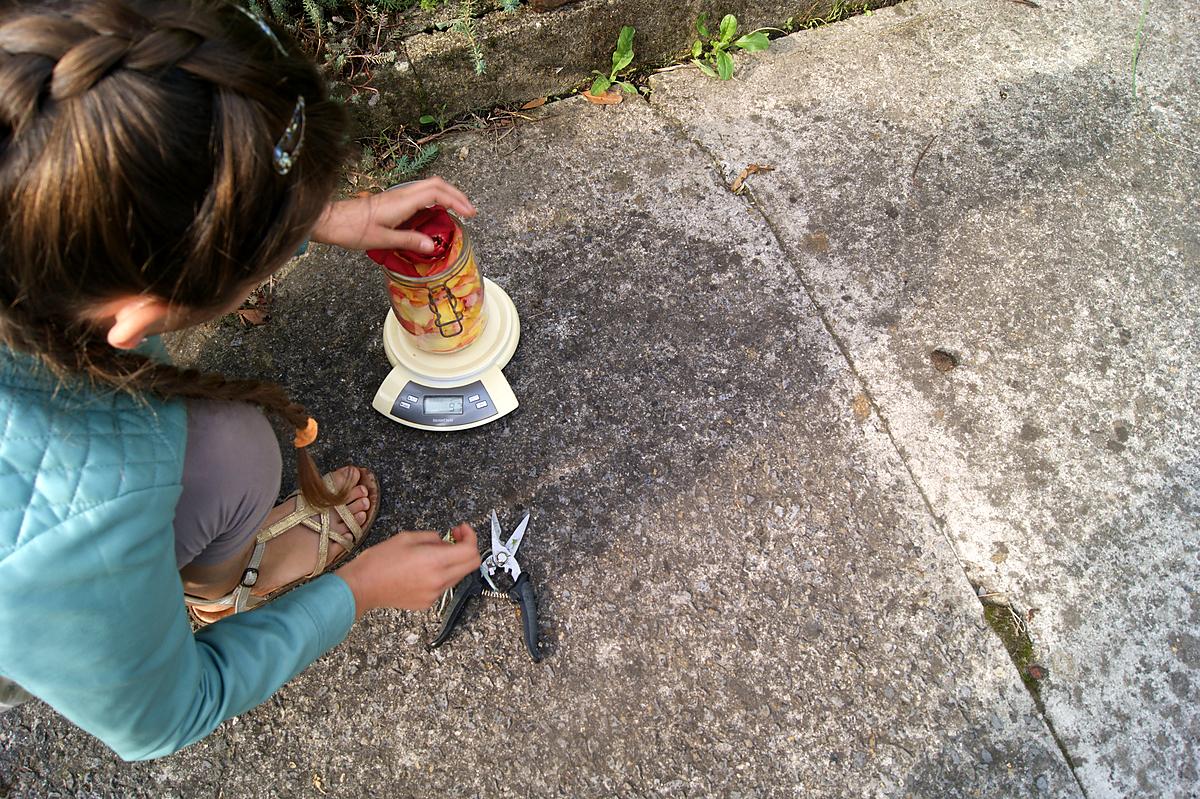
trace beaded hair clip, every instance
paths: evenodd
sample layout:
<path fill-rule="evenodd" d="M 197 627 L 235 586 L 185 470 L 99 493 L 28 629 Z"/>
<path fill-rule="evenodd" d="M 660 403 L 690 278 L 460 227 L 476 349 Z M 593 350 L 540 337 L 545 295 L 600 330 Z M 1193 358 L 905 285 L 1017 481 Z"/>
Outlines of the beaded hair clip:
<path fill-rule="evenodd" d="M 303 145 L 306 116 L 305 98 L 299 94 L 290 120 L 282 135 L 275 144 L 272 153 L 272 161 L 275 171 L 281 175 L 287 175 L 294 165 Z M 265 36 L 269 38 L 280 54 L 286 57 L 288 53 L 272 29 L 263 18 L 234 3 L 235 8 L 255 23 Z"/>

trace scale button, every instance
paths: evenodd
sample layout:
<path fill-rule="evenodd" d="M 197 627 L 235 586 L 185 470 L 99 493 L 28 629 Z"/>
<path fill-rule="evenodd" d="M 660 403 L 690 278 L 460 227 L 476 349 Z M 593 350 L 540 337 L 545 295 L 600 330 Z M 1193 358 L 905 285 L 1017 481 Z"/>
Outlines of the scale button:
<path fill-rule="evenodd" d="M 476 394 L 475 395 L 469 396 L 468 399 L 469 402 L 478 402 L 480 399 L 480 395 Z"/>
<path fill-rule="evenodd" d="M 405 400 L 410 403 L 416 403 L 420 401 L 416 396 L 410 395 L 405 396 Z"/>
<path fill-rule="evenodd" d="M 476 402 L 475 407 L 478 409 L 483 409 L 488 407 L 488 402 L 486 401 Z"/>
<path fill-rule="evenodd" d="M 398 403 L 399 407 L 406 409 L 411 409 L 411 404 L 407 402 L 401 401 Z"/>

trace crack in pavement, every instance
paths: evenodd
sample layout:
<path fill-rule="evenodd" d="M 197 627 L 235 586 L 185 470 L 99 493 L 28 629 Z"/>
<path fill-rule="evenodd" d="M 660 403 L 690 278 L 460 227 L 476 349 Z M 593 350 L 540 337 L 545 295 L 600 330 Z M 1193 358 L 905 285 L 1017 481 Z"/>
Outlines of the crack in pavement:
<path fill-rule="evenodd" d="M 854 379 L 875 412 L 887 438 L 891 443 L 933 524 L 943 537 L 982 610 L 985 606 L 969 567 L 948 532 L 944 518 L 936 512 L 928 493 L 917 477 L 907 451 L 894 434 L 888 418 L 866 379 L 856 364 L 848 346 L 837 333 L 826 308 L 819 302 L 815 288 L 802 269 L 792 249 L 786 244 L 779 227 L 757 199 L 751 186 L 746 185 L 742 194 L 729 196 L 745 198 L 769 230 L 785 261 L 791 268 L 818 317 L 823 328 L 833 342 Z M 660 106 L 646 101 L 653 113 L 676 130 L 677 134 L 708 157 L 722 184 L 728 188 L 730 181 L 717 154 L 703 141 L 692 135 L 681 120 L 670 115 Z M 1049 718 L 1040 697 L 1026 687 L 1045 729 L 1058 749 L 1081 794 L 1087 799 L 1088 795 L 1076 768 L 1075 760 Z M 1005 649 L 1023 686 L 1024 682 L 1009 646 L 999 634 L 988 625 L 989 629 Z"/>

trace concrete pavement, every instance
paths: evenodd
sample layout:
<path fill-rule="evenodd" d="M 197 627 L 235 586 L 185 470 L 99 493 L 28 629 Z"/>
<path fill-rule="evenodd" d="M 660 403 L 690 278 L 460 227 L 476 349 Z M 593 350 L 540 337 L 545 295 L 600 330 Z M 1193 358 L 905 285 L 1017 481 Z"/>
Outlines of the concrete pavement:
<path fill-rule="evenodd" d="M 483 212 L 472 228 L 483 269 L 514 297 L 525 337 L 507 373 L 523 406 L 515 415 L 474 432 L 443 437 L 397 427 L 368 408 L 387 367 L 379 341 L 385 293 L 362 257 L 320 248 L 282 276 L 273 322 L 249 332 L 224 322 L 174 340 L 181 361 L 283 380 L 321 418 L 323 463 L 364 462 L 380 473 L 385 500 L 376 534 L 533 510 L 523 557 L 539 588 L 546 661 L 529 663 L 508 609 L 485 606 L 443 650 L 427 655 L 419 644 L 436 626 L 430 614 L 378 613 L 270 701 L 175 757 L 127 766 L 39 705 L 0 717 L 0 775 L 9 795 L 344 796 L 1188 796 L 1197 792 L 1197 497 L 1195 283 L 1199 171 L 1194 6 L 1156 2 L 1146 17 L 1135 99 L 1129 60 L 1140 9 L 1092 4 L 920 0 L 777 42 L 724 85 L 684 69 L 654 79 L 651 100 L 598 109 L 575 99 L 547 106 L 509 135 L 486 131 L 457 138 L 437 170 L 464 188 Z M 1011 609 L 1029 628 L 1036 694 L 983 614 L 985 600 Z M 734 197 L 727 185 L 750 162 L 774 166 Z"/>

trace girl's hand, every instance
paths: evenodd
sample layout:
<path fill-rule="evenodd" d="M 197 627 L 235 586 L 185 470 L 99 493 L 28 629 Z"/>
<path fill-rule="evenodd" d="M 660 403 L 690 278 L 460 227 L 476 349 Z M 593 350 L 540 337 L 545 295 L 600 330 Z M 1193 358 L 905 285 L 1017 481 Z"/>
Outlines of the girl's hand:
<path fill-rule="evenodd" d="M 468 524 L 460 524 L 452 530 L 454 543 L 445 542 L 435 531 L 403 532 L 367 549 L 335 572 L 350 586 L 356 601 L 356 618 L 360 618 L 368 610 L 385 607 L 414 610 L 430 608 L 447 588 L 451 588 L 470 571 L 481 567 L 474 529 Z"/>
<path fill-rule="evenodd" d="M 412 231 L 398 231 L 394 229 L 424 207 L 438 204 L 465 218 L 475 217 L 477 211 L 464 194 L 440 177 L 434 177 L 365 197 L 329 203 L 311 234 L 312 240 L 336 245 L 353 250 L 381 249 L 388 250 L 396 249 L 429 252 L 433 247 L 433 241 L 423 234 Z"/>

